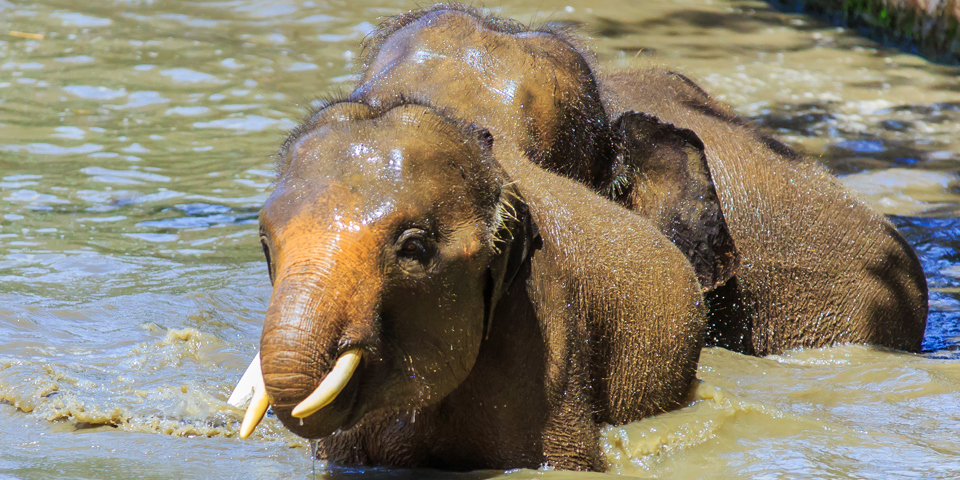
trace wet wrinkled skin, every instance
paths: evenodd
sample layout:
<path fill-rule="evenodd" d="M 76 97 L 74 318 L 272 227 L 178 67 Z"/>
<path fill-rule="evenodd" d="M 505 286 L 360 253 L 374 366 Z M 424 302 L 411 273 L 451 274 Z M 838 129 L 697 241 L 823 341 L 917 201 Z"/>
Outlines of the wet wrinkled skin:
<path fill-rule="evenodd" d="M 857 200 L 823 169 L 752 127 L 684 77 L 655 68 L 598 76 L 588 53 L 565 33 L 533 30 L 504 20 L 482 17 L 476 10 L 456 5 L 440 5 L 401 16 L 382 26 L 372 38 L 360 86 L 350 97 L 373 103 L 408 96 L 447 110 L 458 117 L 514 139 L 526 149 L 535 148 L 530 158 L 543 167 L 576 179 L 649 218 L 689 256 L 706 290 L 711 292 L 711 342 L 746 354 L 765 355 L 800 347 L 816 347 L 844 343 L 866 343 L 913 351 L 919 350 L 927 312 L 926 283 L 915 254 L 886 219 Z M 674 196 L 680 185 L 701 185 L 686 196 Z M 613 152 L 602 146 L 612 137 Z M 635 128 L 644 123 L 656 128 Z M 578 138 L 562 140 L 564 134 Z"/>
<path fill-rule="evenodd" d="M 464 126 L 428 108 L 406 103 L 381 109 L 343 101 L 324 108 L 295 132 L 284 148 L 278 185 L 261 214 L 263 239 L 275 285 L 261 339 L 262 376 L 278 417 L 295 434 L 319 440 L 319 456 L 338 463 L 457 469 L 537 467 L 545 464 L 564 469 L 604 470 L 599 443 L 600 423 L 619 424 L 681 407 L 688 397 L 703 340 L 706 309 L 696 276 L 680 252 L 645 220 L 598 196 L 584 186 L 536 167 L 509 141 L 499 142 L 485 130 Z M 362 347 L 361 365 L 336 401 L 301 421 L 290 416 L 291 408 L 311 392 L 345 349 Z"/>

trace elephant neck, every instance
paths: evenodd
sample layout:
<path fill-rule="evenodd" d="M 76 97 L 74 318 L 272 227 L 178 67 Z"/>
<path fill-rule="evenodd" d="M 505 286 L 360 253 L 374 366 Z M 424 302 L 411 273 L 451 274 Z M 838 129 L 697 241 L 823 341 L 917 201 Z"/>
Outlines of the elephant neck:
<path fill-rule="evenodd" d="M 464 382 L 434 408 L 436 427 L 433 433 L 437 439 L 435 456 L 460 466 L 473 463 L 488 468 L 499 464 L 507 468 L 522 466 L 536 468 L 543 464 L 542 434 L 549 409 L 544 383 L 546 375 L 546 348 L 543 335 L 527 291 L 529 268 L 525 267 L 499 302 L 495 310 L 488 337 L 484 340 L 474 367 Z M 477 459 L 478 450 L 486 457 Z M 484 445 L 480 450 L 475 445 Z"/>

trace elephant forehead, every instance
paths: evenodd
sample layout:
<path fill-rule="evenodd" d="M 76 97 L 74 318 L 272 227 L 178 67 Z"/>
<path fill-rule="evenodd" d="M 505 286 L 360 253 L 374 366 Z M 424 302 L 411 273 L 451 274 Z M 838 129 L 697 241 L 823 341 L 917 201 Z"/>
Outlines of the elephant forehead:
<path fill-rule="evenodd" d="M 408 178 L 399 181 L 390 181 L 379 178 L 372 182 L 368 175 L 356 174 L 344 176 L 333 182 L 294 180 L 280 182 L 270 197 L 261 212 L 261 220 L 269 225 L 284 229 L 352 231 L 362 228 L 384 226 L 426 216 L 436 216 L 437 211 L 450 213 L 462 210 L 466 199 L 459 189 L 445 188 L 435 180 Z"/>
<path fill-rule="evenodd" d="M 474 190 L 466 186 L 466 177 L 455 160 L 463 160 L 462 152 L 446 152 L 442 145 L 411 141 L 385 141 L 374 136 L 362 140 L 328 135 L 323 138 L 304 138 L 294 149 L 294 158 L 265 205 L 262 216 L 266 224 L 278 226 L 293 223 L 296 216 L 310 220 L 298 223 L 320 225 L 327 229 L 339 229 L 388 223 L 390 218 L 410 219 L 438 212 L 457 213 L 472 207 Z"/>
<path fill-rule="evenodd" d="M 534 53 L 529 42 L 525 40 L 529 35 L 542 33 L 543 42 L 536 46 L 542 50 L 551 39 L 558 44 L 547 49 L 566 46 L 564 42 L 550 33 L 519 31 L 515 29 L 505 29 L 490 24 L 472 14 L 460 11 L 442 10 L 428 14 L 396 31 L 385 40 L 378 53 L 374 65 L 389 63 L 404 57 L 417 63 L 444 58 L 457 57 L 473 68 L 481 69 L 490 66 L 510 66 L 518 71 L 530 68 L 530 64 L 516 63 Z"/>
<path fill-rule="evenodd" d="M 362 84 L 350 98 L 365 98 L 375 103 L 380 99 L 390 99 L 400 94 L 429 99 L 434 105 L 456 105 L 454 115 L 494 130 L 498 134 L 512 135 L 518 130 L 547 129 L 563 115 L 557 111 L 581 101 L 583 94 L 594 89 L 588 64 L 577 50 L 558 35 L 548 32 L 507 32 L 492 30 L 478 19 L 462 12 L 436 12 L 406 26 L 387 38 L 365 72 Z"/>
<path fill-rule="evenodd" d="M 344 185 L 357 194 L 400 193 L 410 190 L 432 190 L 457 187 L 464 182 L 459 163 L 478 155 L 465 146 L 461 138 L 450 138 L 447 132 L 430 131 L 418 124 L 410 128 L 393 128 L 389 125 L 378 124 L 370 128 L 361 128 L 351 125 L 328 132 L 307 135 L 296 143 L 292 151 L 293 157 L 287 170 L 281 179 L 281 183 L 288 178 L 301 183 L 315 179 Z"/>
<path fill-rule="evenodd" d="M 410 80 L 423 74 L 425 80 L 443 78 L 450 80 L 461 79 L 465 81 L 444 83 L 444 90 L 462 93 L 482 86 L 483 92 L 470 91 L 471 95 L 481 93 L 509 101 L 513 99 L 520 84 L 520 79 L 503 73 L 511 72 L 520 77 L 530 70 L 530 59 L 516 36 L 487 29 L 476 18 L 461 12 L 445 11 L 428 15 L 394 33 L 382 46 L 367 72 L 379 76 L 379 80 L 385 80 L 390 73 L 400 80 Z M 421 82 L 404 84 L 405 89 L 428 86 Z"/>

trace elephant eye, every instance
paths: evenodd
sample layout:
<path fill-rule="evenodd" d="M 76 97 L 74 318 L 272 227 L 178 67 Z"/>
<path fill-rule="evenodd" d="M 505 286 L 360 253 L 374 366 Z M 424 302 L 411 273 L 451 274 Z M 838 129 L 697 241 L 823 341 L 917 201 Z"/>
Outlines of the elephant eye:
<path fill-rule="evenodd" d="M 260 239 L 262 248 L 265 258 L 267 264 L 269 277 L 272 285 L 274 281 L 274 271 L 271 258 L 271 253 L 266 236 L 261 234 Z"/>
<path fill-rule="evenodd" d="M 401 247 L 401 253 L 406 256 L 418 256 L 423 255 L 426 251 L 426 249 L 422 242 L 418 239 L 410 238 L 405 240 Z"/>
<path fill-rule="evenodd" d="M 433 254 L 434 250 L 433 242 L 423 230 L 414 228 L 404 231 L 397 240 L 397 255 L 402 259 L 409 259 L 424 262 L 428 261 Z"/>

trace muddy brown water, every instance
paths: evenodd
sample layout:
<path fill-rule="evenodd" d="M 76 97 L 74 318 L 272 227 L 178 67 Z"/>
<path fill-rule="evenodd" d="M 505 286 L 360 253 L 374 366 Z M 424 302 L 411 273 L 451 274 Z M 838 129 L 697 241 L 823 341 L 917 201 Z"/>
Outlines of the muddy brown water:
<path fill-rule="evenodd" d="M 0 478 L 310 478 L 314 472 L 308 446 L 269 417 L 249 441 L 236 438 L 241 414 L 224 401 L 256 350 L 270 286 L 256 236 L 256 214 L 271 189 L 271 155 L 311 101 L 351 89 L 359 41 L 384 16 L 417 6 L 414 2 L 253 0 L 197 1 L 116 0 L 0 2 L 0 426 Z M 848 31 L 750 1 L 713 0 L 574 2 L 504 0 L 494 10 L 525 22 L 579 22 L 606 66 L 628 67 L 639 62 L 663 62 L 683 69 L 740 112 L 831 167 L 873 205 L 891 216 L 920 255 L 933 291 L 923 353 L 915 355 L 854 346 L 798 351 L 767 358 L 744 357 L 721 349 L 703 350 L 696 400 L 680 411 L 602 432 L 611 472 L 638 477 L 691 478 L 960 478 L 960 70 L 881 47 Z M 317 467 L 317 472 L 350 478 L 445 477 L 445 473 Z M 465 478 L 600 478 L 600 474 L 520 470 L 465 474 Z"/>

